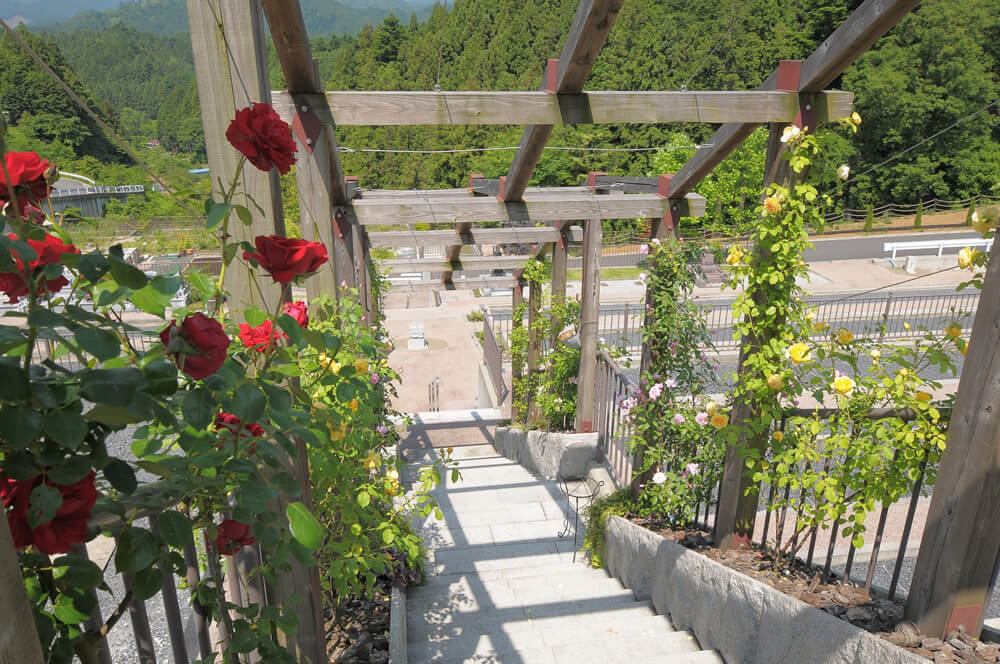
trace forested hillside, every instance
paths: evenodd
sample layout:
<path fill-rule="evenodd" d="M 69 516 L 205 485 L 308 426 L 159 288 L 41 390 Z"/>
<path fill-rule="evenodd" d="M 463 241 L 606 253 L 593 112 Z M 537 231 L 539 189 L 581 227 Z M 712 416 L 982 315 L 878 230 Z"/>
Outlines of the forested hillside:
<path fill-rule="evenodd" d="M 850 164 L 855 175 L 847 191 L 851 206 L 989 194 L 1000 179 L 1000 131 L 996 106 L 972 115 L 1000 97 L 1000 0 L 926 0 L 833 85 L 856 92 L 856 106 L 864 118 L 859 134 L 839 144 L 834 157 Z M 424 21 L 408 12 L 392 15 L 349 36 L 310 29 L 325 84 L 329 89 L 432 90 L 437 83 L 444 89 L 538 89 L 545 59 L 557 55 L 578 3 L 574 0 L 459 0 L 445 7 L 437 3 Z M 627 1 L 587 87 L 612 90 L 745 89 L 756 87 L 782 58 L 804 58 L 859 4 L 860 0 L 697 0 L 667 3 L 656 0 Z M 189 42 L 186 33 L 152 35 L 158 12 L 178 11 L 183 24 L 183 0 L 150 0 L 121 6 L 114 25 L 100 24 L 100 29 L 53 32 L 33 42 L 136 146 L 158 138 L 166 150 L 204 160 L 203 138 Z M 626 152 L 546 151 L 536 173 L 536 183 L 548 185 L 578 183 L 589 169 L 640 175 L 676 168 L 692 151 L 683 147 L 707 141 L 715 128 L 709 125 L 556 127 L 550 146 L 633 149 L 682 147 L 678 150 Z M 0 104 L 11 113 L 17 135 L 28 140 L 57 140 L 64 149 L 110 162 L 121 158 L 83 116 L 7 38 L 0 40 Z M 494 176 L 505 173 L 514 151 L 437 154 L 344 153 L 345 169 L 368 187 L 437 187 L 461 185 L 472 171 Z M 412 150 L 517 146 L 522 128 L 510 127 L 339 128 L 338 139 L 345 148 Z M 763 150 L 746 149 L 724 168 L 726 187 L 755 188 Z M 304 10 L 314 25 L 321 13 L 341 8 L 386 11 L 405 0 L 347 0 L 342 4 L 303 0 Z M 284 85 L 272 51 L 271 76 L 275 89 Z M 141 12 L 144 30 L 123 19 L 130 11 Z M 898 157 L 900 152 L 944 130 L 942 135 Z M 704 194 L 724 185 L 717 181 L 704 184 Z"/>

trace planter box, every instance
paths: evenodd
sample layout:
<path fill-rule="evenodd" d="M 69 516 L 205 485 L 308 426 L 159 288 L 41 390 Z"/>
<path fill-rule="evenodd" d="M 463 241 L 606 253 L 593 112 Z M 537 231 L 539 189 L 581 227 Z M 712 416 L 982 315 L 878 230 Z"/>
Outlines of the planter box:
<path fill-rule="evenodd" d="M 539 431 L 530 431 L 509 427 L 496 427 L 494 447 L 504 456 L 518 463 L 529 470 L 540 474 L 549 479 L 555 479 L 558 474 L 564 477 L 583 477 L 587 476 L 590 465 L 598 459 L 598 433 L 558 433 Z"/>
<path fill-rule="evenodd" d="M 407 633 L 406 610 L 406 590 L 398 587 L 393 587 L 391 596 L 390 613 L 389 658 L 389 664 L 407 664 Z"/>
<path fill-rule="evenodd" d="M 676 630 L 691 630 L 704 649 L 716 649 L 728 664 L 926 664 L 927 660 L 715 561 L 617 516 L 610 516 L 607 523 L 605 563 L 610 574 L 616 577 L 640 599 L 650 599 L 658 613 L 669 615 Z"/>

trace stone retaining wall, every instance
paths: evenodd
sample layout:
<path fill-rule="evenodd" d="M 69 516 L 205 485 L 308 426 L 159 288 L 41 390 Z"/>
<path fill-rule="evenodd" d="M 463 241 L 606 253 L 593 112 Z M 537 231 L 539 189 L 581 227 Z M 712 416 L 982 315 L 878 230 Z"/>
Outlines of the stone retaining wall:
<path fill-rule="evenodd" d="M 587 477 L 590 466 L 598 457 L 598 433 L 559 433 L 540 431 L 531 431 L 510 427 L 496 427 L 494 447 L 504 456 L 518 463 L 530 471 L 538 473 L 549 479 L 554 479 L 558 476 L 569 477 Z"/>
<path fill-rule="evenodd" d="M 612 515 L 607 521 L 605 563 L 610 574 L 616 577 L 640 599 L 650 599 L 658 613 L 669 614 L 675 629 L 692 631 L 704 649 L 716 649 L 729 664 L 929 664 L 926 660 L 835 617 L 622 518 Z"/>

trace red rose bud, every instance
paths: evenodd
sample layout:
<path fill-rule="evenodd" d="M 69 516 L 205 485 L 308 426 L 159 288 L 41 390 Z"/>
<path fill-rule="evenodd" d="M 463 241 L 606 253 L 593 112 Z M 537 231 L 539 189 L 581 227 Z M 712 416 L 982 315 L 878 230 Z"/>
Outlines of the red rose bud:
<path fill-rule="evenodd" d="M 229 519 L 225 519 L 218 527 L 219 533 L 215 541 L 216 547 L 221 555 L 233 555 L 241 548 L 255 543 L 255 538 L 249 537 L 249 526 L 245 524 Z"/>
<path fill-rule="evenodd" d="M 250 107 L 239 110 L 226 132 L 226 139 L 257 168 L 266 172 L 277 166 L 280 174 L 286 174 L 295 162 L 294 154 L 297 149 L 291 136 L 289 127 L 267 103 L 255 103 Z"/>
<path fill-rule="evenodd" d="M 293 302 L 286 302 L 283 309 L 283 313 L 287 314 L 296 320 L 300 327 L 307 328 L 309 321 L 308 308 L 305 302 L 299 301 Z"/>
<path fill-rule="evenodd" d="M 260 437 L 264 435 L 264 430 L 257 424 L 252 422 L 244 424 L 241 419 L 234 415 L 227 413 L 221 413 L 217 415 L 215 425 L 217 429 L 227 429 L 235 436 L 238 430 L 241 438 L 249 436 Z"/>
<path fill-rule="evenodd" d="M 18 199 L 18 213 L 20 217 L 27 218 L 34 216 L 28 212 L 28 207 L 32 206 L 36 212 L 38 202 L 48 197 L 51 189 L 48 180 L 48 175 L 55 169 L 48 160 L 41 159 L 38 154 L 31 152 L 10 152 L 5 155 L 6 169 L 10 177 L 9 183 L 0 168 L 0 201 L 12 203 L 11 189 L 15 193 Z"/>
<path fill-rule="evenodd" d="M 249 324 L 243 323 L 239 325 L 240 332 L 238 337 L 246 348 L 262 353 L 266 352 L 280 341 L 287 338 L 285 334 L 274 328 L 271 320 L 266 320 L 260 326 L 252 327 Z"/>
<path fill-rule="evenodd" d="M 258 253 L 244 252 L 244 259 L 255 262 L 271 275 L 275 282 L 286 284 L 301 276 L 311 274 L 329 260 L 326 247 L 321 243 L 272 235 L 270 236 L 257 236 L 254 241 Z"/>
<path fill-rule="evenodd" d="M 213 374 L 220 368 L 225 361 L 230 340 L 219 322 L 199 312 L 185 318 L 179 326 L 175 320 L 160 333 L 160 338 L 170 354 L 174 355 L 177 366 L 191 377 L 197 380 Z"/>
<path fill-rule="evenodd" d="M 98 493 L 95 487 L 95 474 L 92 470 L 86 477 L 71 485 L 56 485 L 45 479 L 46 484 L 57 489 L 62 497 L 62 502 L 55 515 L 51 520 L 32 529 L 28 523 L 31 491 L 43 482 L 43 477 L 39 475 L 29 480 L 16 480 L 0 477 L 0 504 L 7 512 L 7 518 L 15 547 L 21 549 L 33 545 L 45 554 L 67 553 L 73 544 L 86 541 L 88 534 L 88 524 L 92 509 L 98 497 Z"/>
<path fill-rule="evenodd" d="M 55 236 L 47 234 L 43 240 L 28 239 L 27 243 L 37 254 L 36 258 L 29 261 L 28 267 L 34 277 L 38 276 L 40 271 L 47 265 L 59 263 L 64 255 L 81 253 L 74 245 L 64 243 Z M 10 303 L 17 303 L 20 298 L 29 295 L 29 287 L 20 273 L 24 268 L 24 263 L 15 250 L 11 253 L 16 262 L 18 272 L 0 274 L 0 291 L 7 295 Z M 37 286 L 37 295 L 59 291 L 70 283 L 65 277 L 61 275 L 53 279 L 46 279 L 40 280 Z M 16 239 L 16 235 L 10 234 L 10 239 Z"/>

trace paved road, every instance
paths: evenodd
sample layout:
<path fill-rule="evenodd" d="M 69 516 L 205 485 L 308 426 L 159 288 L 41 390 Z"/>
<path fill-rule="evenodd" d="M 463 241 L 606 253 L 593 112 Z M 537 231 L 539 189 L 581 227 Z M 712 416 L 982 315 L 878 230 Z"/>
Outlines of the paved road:
<path fill-rule="evenodd" d="M 814 248 L 805 252 L 804 258 L 807 263 L 826 261 L 888 257 L 882 248 L 885 242 L 899 242 L 947 239 L 980 239 L 981 235 L 973 231 L 950 231 L 946 232 L 909 233 L 903 234 L 880 235 L 840 238 L 812 238 Z M 921 250 L 907 251 L 905 255 L 936 255 L 937 251 L 933 250 Z M 957 254 L 960 248 L 944 249 L 946 254 Z"/>

